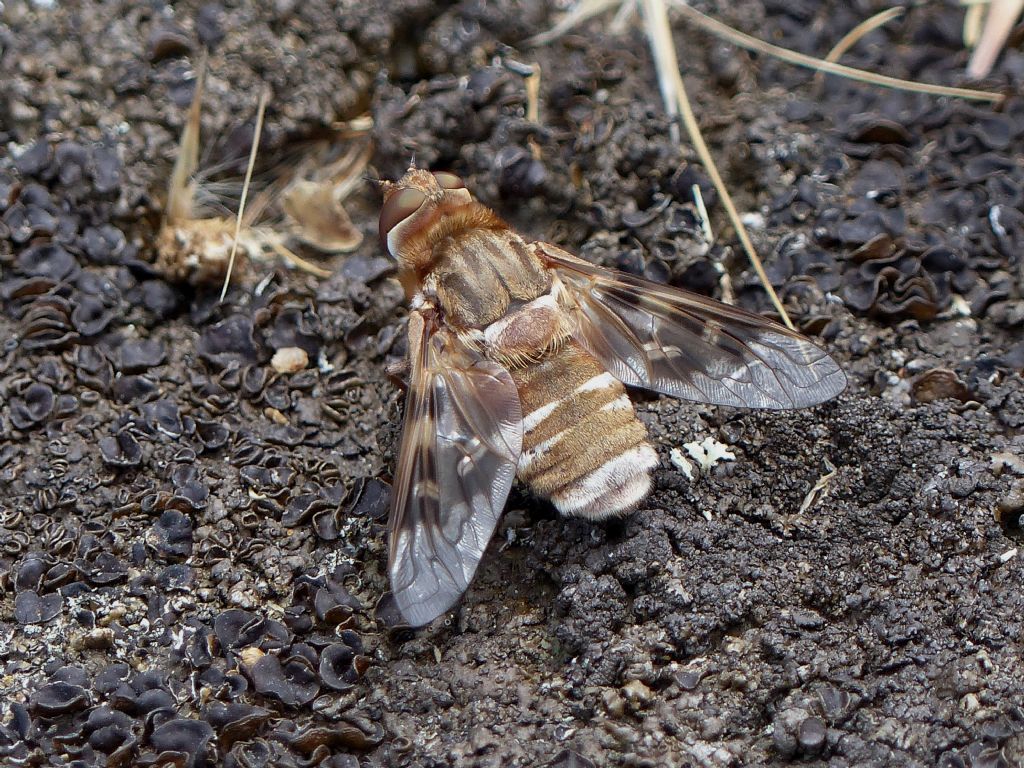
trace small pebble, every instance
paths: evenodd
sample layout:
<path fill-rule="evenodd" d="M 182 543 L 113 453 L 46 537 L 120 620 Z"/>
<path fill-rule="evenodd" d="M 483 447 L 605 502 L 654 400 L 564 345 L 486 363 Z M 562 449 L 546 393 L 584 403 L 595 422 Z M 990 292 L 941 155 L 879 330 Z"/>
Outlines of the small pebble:
<path fill-rule="evenodd" d="M 307 367 L 309 360 L 308 355 L 305 350 L 298 347 L 286 347 L 276 351 L 272 359 L 271 364 L 275 371 L 279 373 L 294 373 Z"/>

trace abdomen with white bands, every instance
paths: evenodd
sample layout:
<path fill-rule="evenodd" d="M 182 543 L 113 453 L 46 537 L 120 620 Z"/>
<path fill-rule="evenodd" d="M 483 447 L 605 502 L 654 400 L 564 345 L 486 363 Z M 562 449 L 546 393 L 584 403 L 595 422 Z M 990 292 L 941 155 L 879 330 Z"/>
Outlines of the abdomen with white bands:
<path fill-rule="evenodd" d="M 646 429 L 636 416 L 633 405 L 620 382 L 604 370 L 592 356 L 570 339 L 539 362 L 511 372 L 519 389 L 524 417 L 523 451 L 518 468 L 518 475 L 536 494 L 550 499 L 563 514 L 597 519 L 623 513 L 635 507 L 647 494 L 651 486 L 650 472 L 658 463 L 657 454 L 647 441 Z"/>

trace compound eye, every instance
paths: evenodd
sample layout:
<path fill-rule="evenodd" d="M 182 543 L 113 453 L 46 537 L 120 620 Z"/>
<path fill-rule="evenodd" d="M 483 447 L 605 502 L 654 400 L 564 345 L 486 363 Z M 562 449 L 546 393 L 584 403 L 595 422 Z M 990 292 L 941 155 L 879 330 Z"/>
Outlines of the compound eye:
<path fill-rule="evenodd" d="M 434 172 L 434 176 L 440 186 L 444 189 L 449 190 L 463 189 L 467 186 L 460 177 L 452 173 L 446 172 Z"/>
<path fill-rule="evenodd" d="M 381 211 L 379 222 L 379 234 L 383 246 L 387 249 L 387 238 L 392 229 L 417 211 L 426 200 L 426 195 L 418 189 L 406 188 L 395 193 L 386 201 Z"/>

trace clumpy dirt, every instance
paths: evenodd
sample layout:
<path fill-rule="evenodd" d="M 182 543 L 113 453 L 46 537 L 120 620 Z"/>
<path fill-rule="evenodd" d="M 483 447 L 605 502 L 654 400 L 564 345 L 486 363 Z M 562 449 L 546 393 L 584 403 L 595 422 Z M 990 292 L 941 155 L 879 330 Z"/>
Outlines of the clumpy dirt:
<path fill-rule="evenodd" d="M 218 305 L 217 288 L 170 285 L 151 267 L 166 187 L 203 49 L 209 49 L 204 162 L 218 180 L 240 177 L 261 83 L 273 89 L 261 162 L 270 168 L 300 142 L 369 111 L 374 121 L 371 175 L 394 179 L 409 163 L 453 170 L 525 235 L 554 241 L 591 259 L 767 311 L 768 303 L 737 247 L 703 169 L 673 145 L 639 24 L 613 38 L 605 16 L 542 48 L 525 41 L 553 24 L 557 9 L 539 2 L 174 3 L 34 4 L 0 3 L 0 484 L 0 763 L 7 765 L 443 766 L 632 765 L 1014 766 L 1024 763 L 1024 595 L 1019 518 L 1024 506 L 1024 302 L 1021 291 L 1024 232 L 1024 56 L 1009 50 L 987 84 L 1009 96 L 1000 108 L 854 85 L 751 56 L 678 24 L 674 35 L 701 124 L 792 317 L 842 361 L 851 385 L 838 400 L 802 413 L 756 413 L 636 396 L 663 459 L 654 494 L 634 515 L 602 525 L 562 519 L 519 489 L 460 609 L 421 632 L 395 627 L 386 600 L 384 531 L 402 399 L 384 371 L 404 354 L 402 296 L 376 242 L 377 187 L 359 186 L 347 206 L 366 239 L 355 253 L 320 261 L 333 272 L 323 281 L 273 262 L 255 264 Z M 844 59 L 855 66 L 930 82 L 960 84 L 966 59 L 956 4 L 934 2 L 871 34 Z M 885 3 L 747 0 L 701 6 L 723 20 L 778 44 L 818 56 Z M 669 453 L 710 437 L 736 457 L 689 481 Z M 283 375 L 268 364 L 275 349 L 299 346 L 311 367 Z M 691 186 L 700 185 L 718 237 L 710 248 L 701 238 Z M 541 65 L 539 121 L 527 120 L 527 66 Z"/>

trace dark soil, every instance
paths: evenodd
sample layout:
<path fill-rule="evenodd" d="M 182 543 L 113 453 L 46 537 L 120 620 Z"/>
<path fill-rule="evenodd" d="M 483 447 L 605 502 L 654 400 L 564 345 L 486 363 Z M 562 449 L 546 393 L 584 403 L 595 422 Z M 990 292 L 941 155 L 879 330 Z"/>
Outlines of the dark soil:
<path fill-rule="evenodd" d="M 357 188 L 348 210 L 367 238 L 357 252 L 323 262 L 335 273 L 323 281 L 274 263 L 255 264 L 219 306 L 216 287 L 172 286 L 151 268 L 165 191 L 203 47 L 209 47 L 206 164 L 240 177 L 261 82 L 273 88 L 261 161 L 269 168 L 299 142 L 368 111 L 374 117 L 372 174 L 394 179 L 409 163 L 453 170 L 525 235 L 556 242 L 588 258 L 722 297 L 725 274 L 740 305 L 769 309 L 702 169 L 673 145 L 640 24 L 612 38 L 607 15 L 542 49 L 524 42 L 554 24 L 555 9 L 537 2 L 255 3 L 5 3 L 0 4 L 0 485 L 0 763 L 7 765 L 445 766 L 632 765 L 1012 766 L 1024 764 L 1024 562 L 1019 518 L 1024 506 L 1024 302 L 1021 291 L 1024 238 L 1024 56 L 1008 51 L 987 84 L 1010 95 L 1001 108 L 895 92 L 832 79 L 745 54 L 678 23 L 674 37 L 704 131 L 792 316 L 841 360 L 852 384 L 840 399 L 805 413 L 756 413 L 636 396 L 663 459 L 650 500 L 630 518 L 601 525 L 563 519 L 519 489 L 461 609 L 417 633 L 387 623 L 384 529 L 401 398 L 384 369 L 404 354 L 402 293 L 379 258 L 374 184 Z M 887 74 L 952 85 L 963 81 L 962 8 L 930 2 L 863 40 L 844 61 Z M 846 31 L 888 3 L 747 0 L 704 7 L 738 28 L 794 49 L 822 56 Z M 737 457 L 691 482 L 670 461 L 670 450 L 711 436 Z M 309 352 L 310 369 L 279 375 L 268 365 L 274 350 L 293 345 Z M 540 122 L 526 120 L 525 64 L 541 65 Z M 700 239 L 691 186 L 699 183 L 717 235 L 710 249 Z"/>

